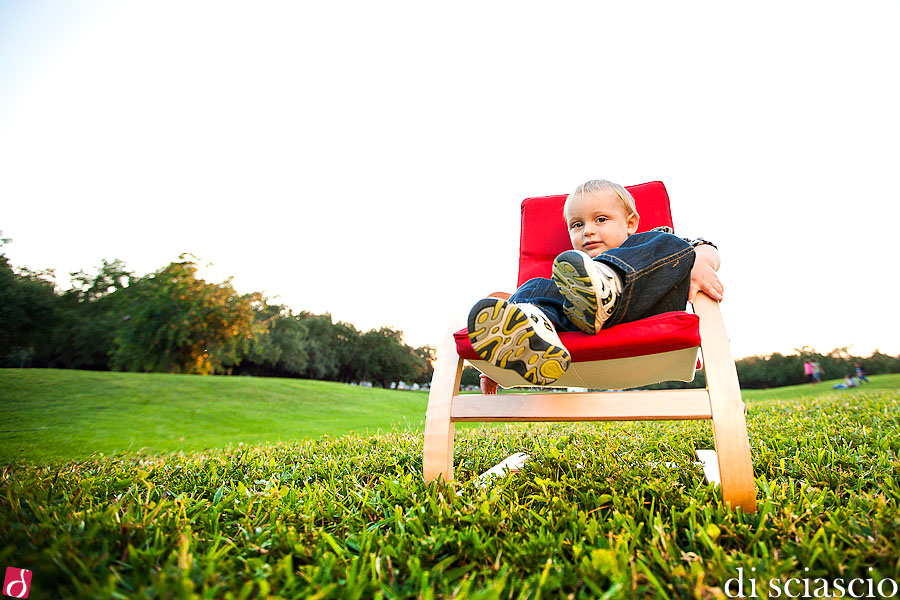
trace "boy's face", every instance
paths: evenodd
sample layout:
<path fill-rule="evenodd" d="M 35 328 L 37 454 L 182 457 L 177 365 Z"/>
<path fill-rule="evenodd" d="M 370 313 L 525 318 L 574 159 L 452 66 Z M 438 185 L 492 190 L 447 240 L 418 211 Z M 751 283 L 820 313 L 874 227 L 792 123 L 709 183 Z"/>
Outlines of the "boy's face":
<path fill-rule="evenodd" d="M 608 249 L 619 247 L 632 234 L 637 230 L 639 218 L 635 213 L 627 217 L 624 204 L 612 190 L 591 194 L 584 194 L 572 200 L 567 206 L 565 215 L 571 242 L 574 249 L 583 251 L 594 258 Z"/>

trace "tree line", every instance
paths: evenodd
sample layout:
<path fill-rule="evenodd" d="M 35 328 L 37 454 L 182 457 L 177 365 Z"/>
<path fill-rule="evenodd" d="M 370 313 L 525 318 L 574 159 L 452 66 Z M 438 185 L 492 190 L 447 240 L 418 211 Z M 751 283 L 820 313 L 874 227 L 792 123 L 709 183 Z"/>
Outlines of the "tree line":
<path fill-rule="evenodd" d="M 736 361 L 738 376 L 742 386 L 746 388 L 765 388 L 799 384 L 807 381 L 802 364 L 808 360 L 819 362 L 825 379 L 840 379 L 848 375 L 855 376 L 855 365 L 859 365 L 867 375 L 900 372 L 900 356 L 891 356 L 877 350 L 867 357 L 862 357 L 851 354 L 848 347 L 837 348 L 827 353 L 818 352 L 806 346 L 795 349 L 796 354 L 785 355 L 777 353 L 765 356 L 752 356 Z"/>
<path fill-rule="evenodd" d="M 261 293 L 237 294 L 229 279 L 219 285 L 199 279 L 196 260 L 189 254 L 146 276 L 135 276 L 121 260 L 104 261 L 94 274 L 79 272 L 72 275 L 70 290 L 57 291 L 52 272 L 13 267 L 4 253 L 0 253 L 0 367 L 48 367 L 77 369 L 296 377 L 347 382 L 370 382 L 388 388 L 392 382 L 427 383 L 431 378 L 435 350 L 429 346 L 414 348 L 404 344 L 402 332 L 387 327 L 361 332 L 350 323 L 334 321 L 330 314 L 294 313 L 289 307 L 269 302 Z M 858 364 L 869 374 L 900 372 L 900 358 L 876 351 L 867 357 L 852 356 L 846 347 L 822 354 L 804 346 L 788 356 L 779 353 L 748 357 L 735 361 L 742 388 L 766 388 L 805 383 L 803 364 L 806 360 L 818 361 L 828 379 L 844 378 Z M 699 371 L 692 383 L 668 382 L 650 387 L 661 388 L 705 386 L 703 371 Z M 478 386 L 478 373 L 470 367 L 463 372 L 462 383 Z M 9 241 L 0 238 L 0 247 Z"/>
<path fill-rule="evenodd" d="M 425 383 L 431 380 L 434 349 L 428 346 L 414 348 L 404 344 L 402 332 L 385 326 L 362 333 L 349 323 L 333 320 L 330 314 L 294 313 L 289 307 L 272 303 L 260 293 L 238 294 L 229 279 L 220 284 L 200 279 L 195 258 L 188 254 L 149 275 L 137 276 L 120 260 L 104 261 L 94 274 L 80 272 L 72 274 L 70 290 L 57 291 L 53 272 L 13 267 L 4 253 L 0 253 L 0 366 L 208 374 L 242 374 L 291 377 L 349 382 L 369 382 L 388 388 L 392 382 Z"/>
<path fill-rule="evenodd" d="M 855 376 L 855 366 L 859 364 L 867 375 L 900 372 L 900 356 L 891 356 L 876 350 L 868 357 L 853 356 L 849 351 L 849 347 L 837 348 L 824 354 L 808 347 L 794 348 L 796 354 L 787 354 L 775 353 L 768 355 L 744 357 L 735 361 L 740 386 L 744 389 L 762 389 L 807 383 L 807 378 L 802 365 L 808 360 L 819 362 L 825 379 L 841 379 L 848 375 Z M 697 388 L 705 387 L 705 376 L 703 371 L 697 371 L 694 381 L 689 383 L 679 382 L 667 382 L 651 386 L 647 389 Z"/>

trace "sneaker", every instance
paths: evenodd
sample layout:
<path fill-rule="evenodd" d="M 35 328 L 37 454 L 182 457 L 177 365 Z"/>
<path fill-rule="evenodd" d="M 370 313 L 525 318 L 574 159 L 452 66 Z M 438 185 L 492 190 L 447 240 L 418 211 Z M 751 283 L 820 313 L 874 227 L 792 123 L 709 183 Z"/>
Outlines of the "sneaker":
<path fill-rule="evenodd" d="M 553 383 L 565 373 L 570 363 L 570 355 L 560 340 L 552 324 L 538 307 L 527 304 L 514 304 L 498 298 L 485 298 L 474 305 L 468 316 L 468 336 L 476 353 L 484 360 L 498 367 L 515 371 L 531 384 L 540 386 Z"/>
<path fill-rule="evenodd" d="M 566 317 L 582 331 L 592 335 L 598 332 L 614 310 L 616 302 L 622 291 L 622 284 L 620 278 L 609 266 L 593 260 L 588 254 L 577 250 L 562 252 L 554 261 L 552 278 L 561 293 L 568 301 L 564 309 Z"/>

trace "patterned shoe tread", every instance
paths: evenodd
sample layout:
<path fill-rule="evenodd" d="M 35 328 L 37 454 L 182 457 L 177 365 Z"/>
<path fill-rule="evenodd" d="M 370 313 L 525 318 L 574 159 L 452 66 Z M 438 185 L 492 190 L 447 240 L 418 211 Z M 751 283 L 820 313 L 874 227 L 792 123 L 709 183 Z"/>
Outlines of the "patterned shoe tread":
<path fill-rule="evenodd" d="M 589 334 L 595 334 L 602 324 L 597 318 L 598 306 L 598 299 L 594 284 L 587 270 L 584 257 L 576 251 L 569 251 L 559 255 L 554 262 L 552 279 L 556 284 L 560 292 L 570 303 L 563 308 L 568 319 L 582 331 Z M 607 289 L 609 296 L 607 301 L 612 299 L 612 289 Z"/>
<path fill-rule="evenodd" d="M 468 320 L 468 336 L 476 353 L 484 360 L 498 367 L 513 370 L 533 385 L 547 385 L 554 382 L 565 373 L 570 363 L 570 354 L 563 348 L 549 343 L 536 334 L 531 318 L 514 304 L 495 298 L 487 298 L 477 302 L 470 312 Z"/>

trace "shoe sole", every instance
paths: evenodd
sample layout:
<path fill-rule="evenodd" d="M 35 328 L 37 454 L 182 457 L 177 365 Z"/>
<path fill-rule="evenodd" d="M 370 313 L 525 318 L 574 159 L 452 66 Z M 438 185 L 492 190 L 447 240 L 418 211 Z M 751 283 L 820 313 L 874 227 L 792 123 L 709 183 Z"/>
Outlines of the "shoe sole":
<path fill-rule="evenodd" d="M 513 370 L 533 385 L 546 385 L 554 382 L 566 372 L 570 363 L 570 356 L 567 350 L 546 341 L 535 332 L 530 317 L 516 306 L 501 299 L 488 298 L 477 302 L 470 312 L 468 320 L 468 336 L 476 353 L 485 361 L 500 368 Z"/>
<path fill-rule="evenodd" d="M 560 292 L 568 301 L 570 305 L 564 306 L 564 312 L 568 319 L 582 331 L 592 335 L 601 329 L 605 319 L 598 319 L 598 306 L 604 301 L 608 303 L 612 298 L 613 291 L 603 282 L 594 280 L 595 275 L 586 267 L 584 255 L 576 251 L 568 251 L 559 255 L 554 261 L 552 273 L 552 279 L 557 286 Z M 597 289 L 608 290 L 608 294 L 602 299 L 598 299 Z"/>

